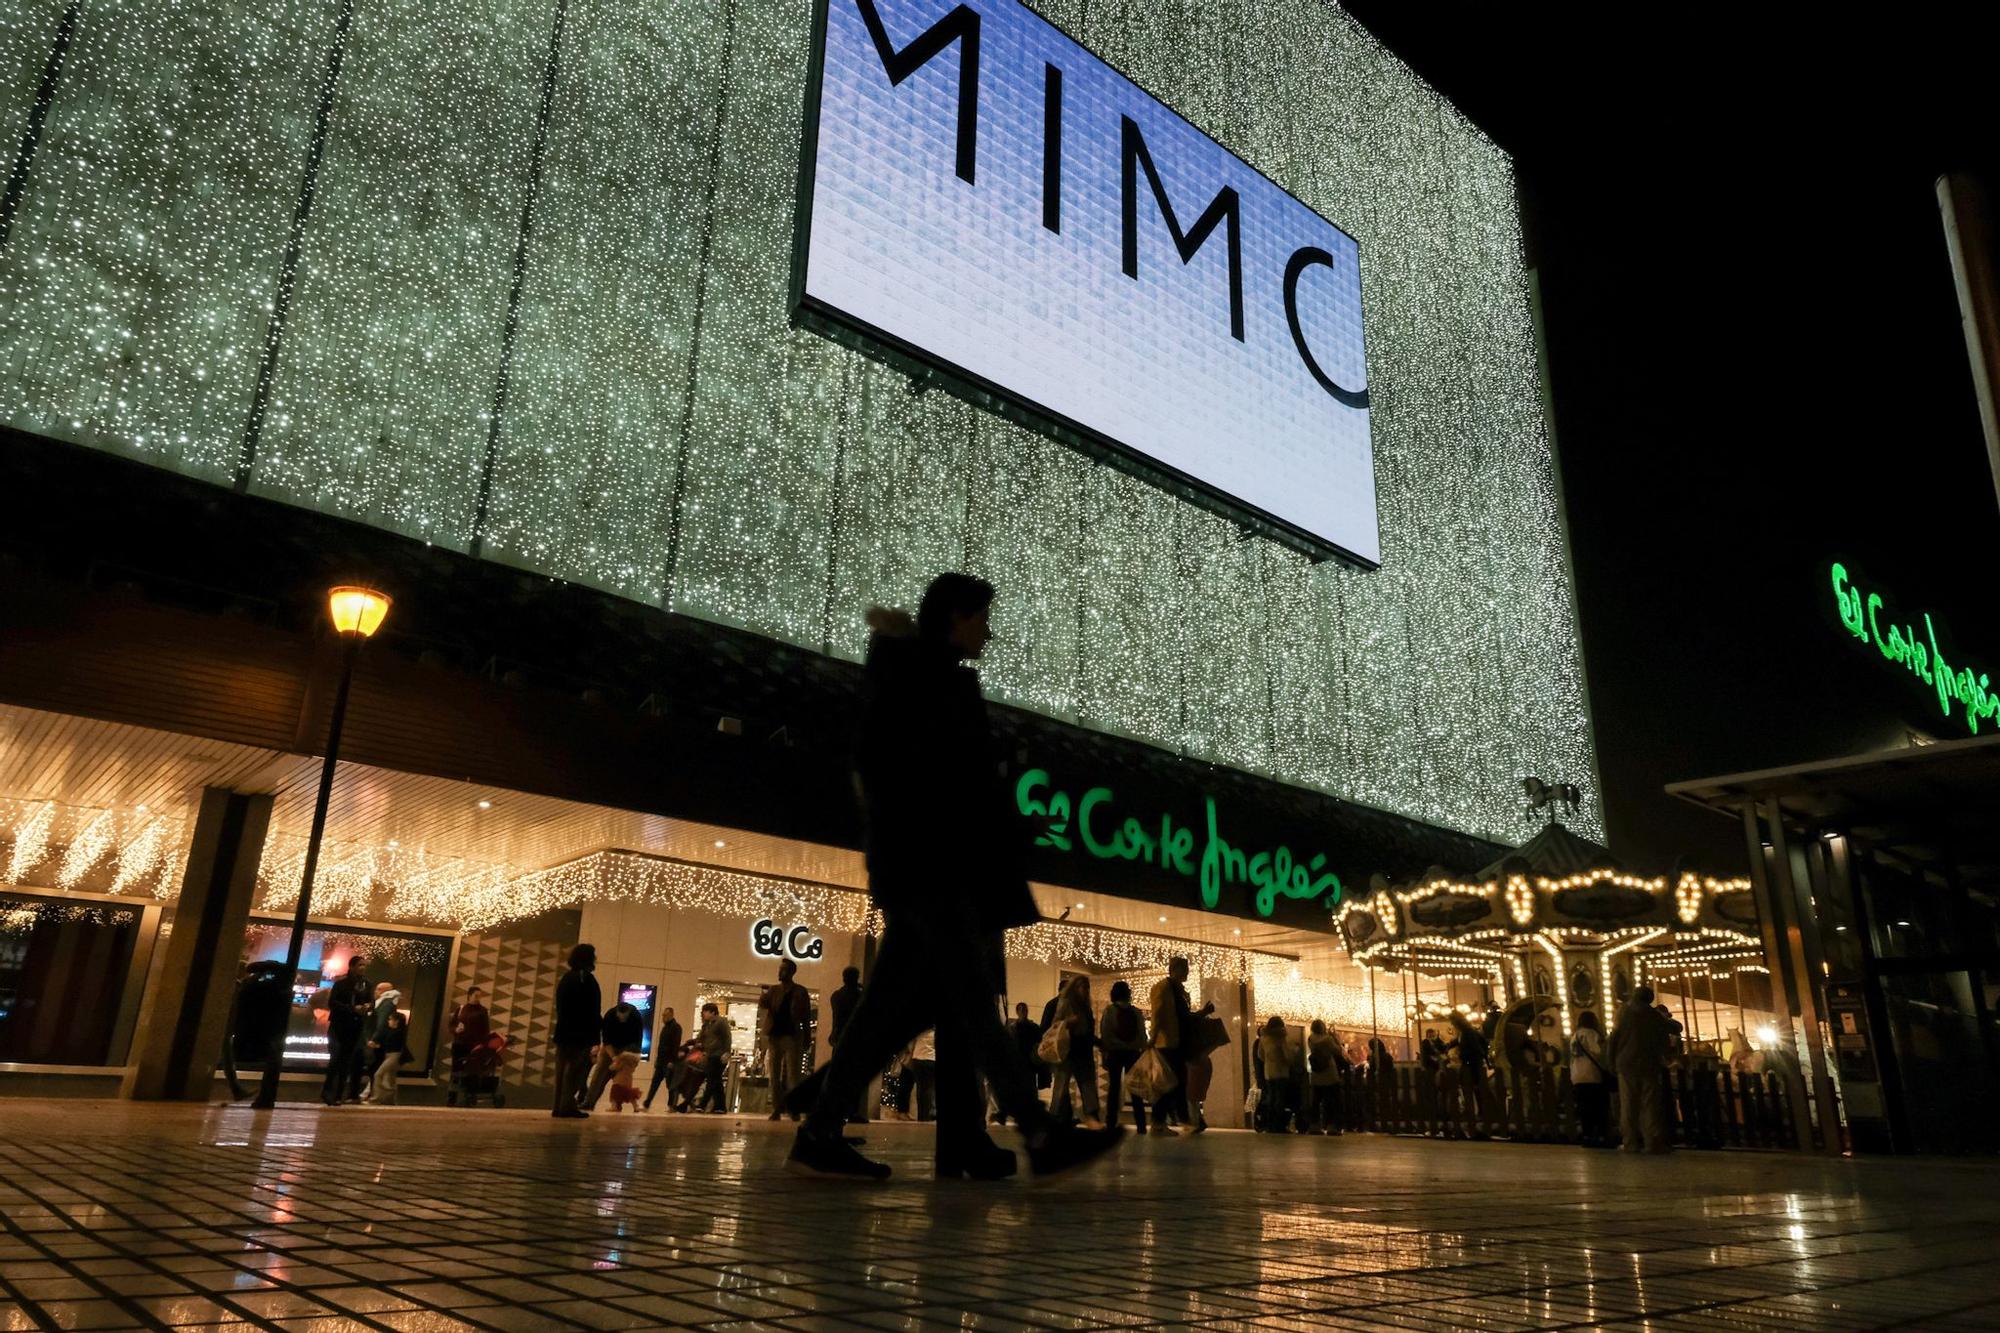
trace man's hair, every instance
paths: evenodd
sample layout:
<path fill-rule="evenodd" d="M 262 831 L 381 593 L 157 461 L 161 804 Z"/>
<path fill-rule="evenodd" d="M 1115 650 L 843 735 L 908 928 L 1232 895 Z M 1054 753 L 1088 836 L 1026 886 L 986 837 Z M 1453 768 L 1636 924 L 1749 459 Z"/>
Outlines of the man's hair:
<path fill-rule="evenodd" d="M 925 639 L 942 639 L 951 631 L 954 617 L 975 615 L 989 608 L 997 594 L 992 584 L 979 577 L 956 572 L 946 572 L 935 577 L 926 588 L 920 601 L 917 616 L 919 632 Z"/>
<path fill-rule="evenodd" d="M 596 957 L 596 951 L 593 945 L 585 943 L 580 943 L 573 948 L 569 955 L 568 966 L 572 969 L 581 969 L 585 962 L 593 962 Z"/>
<path fill-rule="evenodd" d="M 860 970 L 856 967 L 851 966 L 844 969 L 842 975 L 844 982 L 852 983 L 858 982 L 860 975 Z"/>
<path fill-rule="evenodd" d="M 475 984 L 468 987 L 466 993 L 468 997 L 483 993 L 483 988 Z"/>
<path fill-rule="evenodd" d="M 1027 1002 L 1019 1002 L 1016 1006 L 1016 1012 L 1025 1014 L 1028 1009 Z"/>
<path fill-rule="evenodd" d="M 1632 996 L 1632 1002 L 1642 1006 L 1649 1006 L 1654 1002 L 1655 994 L 1650 986 L 1641 984 L 1633 989 Z"/>
<path fill-rule="evenodd" d="M 1174 956 L 1168 960 L 1168 970 L 1171 971 L 1177 968 L 1186 969 L 1190 966 L 1188 958 L 1180 956 Z"/>
<path fill-rule="evenodd" d="M 714 1013 L 719 1015 L 719 1006 L 712 1002 L 702 1005 L 701 1013 Z"/>
<path fill-rule="evenodd" d="M 1128 982 L 1120 980 L 1113 983 L 1109 993 L 1110 1000 L 1114 1002 L 1127 1002 L 1131 999 L 1132 991 Z"/>

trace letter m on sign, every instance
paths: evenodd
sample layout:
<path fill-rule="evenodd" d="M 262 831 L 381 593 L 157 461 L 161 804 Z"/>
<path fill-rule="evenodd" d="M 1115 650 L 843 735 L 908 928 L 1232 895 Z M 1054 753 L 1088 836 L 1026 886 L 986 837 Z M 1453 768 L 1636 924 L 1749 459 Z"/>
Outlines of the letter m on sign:
<path fill-rule="evenodd" d="M 961 3 L 899 51 L 891 41 L 874 0 L 854 0 L 892 86 L 897 86 L 955 42 L 961 42 L 956 143 L 956 175 L 970 184 L 975 181 L 979 78 L 979 15 L 967 5 Z"/>
<path fill-rule="evenodd" d="M 1232 186 L 1223 186 L 1192 227 L 1184 233 L 1138 126 L 1130 117 L 1121 116 L 1123 272 L 1129 277 L 1138 279 L 1137 174 L 1142 169 L 1184 266 L 1191 261 L 1218 225 L 1227 222 L 1226 243 L 1230 285 L 1230 317 L 1232 338 L 1244 342 L 1244 315 L 1239 196 Z"/>

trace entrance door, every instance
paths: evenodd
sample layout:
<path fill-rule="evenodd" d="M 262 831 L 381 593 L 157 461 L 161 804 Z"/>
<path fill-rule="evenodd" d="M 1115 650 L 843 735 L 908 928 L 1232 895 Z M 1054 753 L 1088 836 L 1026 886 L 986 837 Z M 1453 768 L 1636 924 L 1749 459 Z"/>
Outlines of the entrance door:
<path fill-rule="evenodd" d="M 1995 1014 L 1990 998 L 2000 986 L 2000 974 L 1963 969 L 1959 970 L 1896 972 L 1878 978 L 1894 1045 L 1915 1151 L 1933 1153 L 1986 1153 L 2000 1150 L 2000 1122 L 1991 1116 L 1966 1114 L 1967 1108 L 1993 1106 L 2000 1087 L 1995 1067 Z"/>

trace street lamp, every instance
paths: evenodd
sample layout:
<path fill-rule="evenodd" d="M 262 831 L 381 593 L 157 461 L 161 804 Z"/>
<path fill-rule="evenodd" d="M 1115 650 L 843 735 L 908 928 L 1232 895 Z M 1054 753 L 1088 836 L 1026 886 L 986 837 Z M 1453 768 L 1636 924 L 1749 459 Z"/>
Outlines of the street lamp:
<path fill-rule="evenodd" d="M 313 883 L 337 765 L 339 748 L 355 663 L 362 643 L 379 629 L 391 605 L 391 598 L 377 591 L 359 586 L 337 586 L 328 592 L 329 615 L 343 642 L 341 671 L 330 720 L 326 750 L 304 862 L 301 885 L 288 947 L 284 972 L 288 988 L 295 985 L 308 921 Z M 278 1026 L 266 1058 L 259 1092 L 252 1105 L 258 1109 L 272 1109 L 276 1104 L 290 1011 L 288 998 L 286 1023 Z"/>

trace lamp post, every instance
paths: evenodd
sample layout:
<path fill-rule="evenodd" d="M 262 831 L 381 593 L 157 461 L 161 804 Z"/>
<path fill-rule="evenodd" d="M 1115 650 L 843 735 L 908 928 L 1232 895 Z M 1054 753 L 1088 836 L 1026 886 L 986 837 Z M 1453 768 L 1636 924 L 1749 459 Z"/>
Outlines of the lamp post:
<path fill-rule="evenodd" d="M 295 987 L 310 910 L 312 888 L 330 800 L 354 668 L 362 642 L 373 635 L 385 619 L 392 599 L 379 592 L 360 586 L 340 586 L 328 591 L 329 614 L 343 641 L 341 672 L 330 719 L 328 738 L 303 867 L 301 885 L 285 962 L 286 987 Z M 291 1009 L 288 998 L 285 1024 L 279 1026 L 266 1057 L 259 1093 L 252 1104 L 255 1109 L 272 1109 L 276 1103 Z"/>

